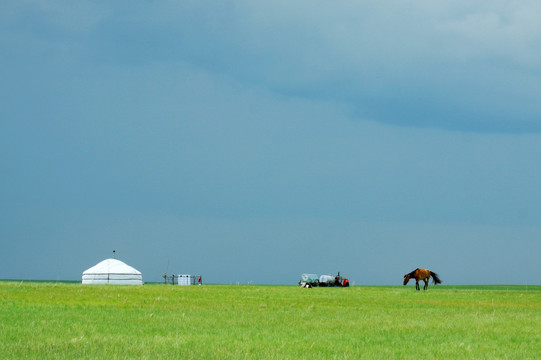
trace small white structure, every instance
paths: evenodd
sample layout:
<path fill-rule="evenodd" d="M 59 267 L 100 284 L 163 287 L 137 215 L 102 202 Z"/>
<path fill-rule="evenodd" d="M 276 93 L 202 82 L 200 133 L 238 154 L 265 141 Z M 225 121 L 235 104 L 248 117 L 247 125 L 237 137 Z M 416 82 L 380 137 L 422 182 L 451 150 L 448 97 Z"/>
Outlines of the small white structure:
<path fill-rule="evenodd" d="M 178 275 L 178 285 L 185 286 L 192 285 L 193 283 L 193 278 L 191 275 L 185 274 L 181 274 L 183 275 Z"/>
<path fill-rule="evenodd" d="M 199 275 L 179 274 L 181 275 L 173 275 L 173 278 L 177 277 L 177 284 L 181 286 L 196 285 L 202 285 L 202 277 L 203 276 Z"/>
<path fill-rule="evenodd" d="M 110 258 L 103 261 L 83 272 L 82 277 L 82 284 L 104 284 L 127 285 L 143 285 L 142 276 L 141 272 L 119 260 Z"/>

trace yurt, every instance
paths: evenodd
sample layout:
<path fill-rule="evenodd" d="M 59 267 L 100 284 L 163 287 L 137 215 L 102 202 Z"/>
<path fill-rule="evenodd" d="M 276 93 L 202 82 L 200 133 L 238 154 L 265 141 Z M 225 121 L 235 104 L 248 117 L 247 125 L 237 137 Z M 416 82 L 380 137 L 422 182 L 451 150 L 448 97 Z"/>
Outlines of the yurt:
<path fill-rule="evenodd" d="M 82 284 L 103 284 L 126 285 L 141 285 L 143 284 L 141 272 L 119 260 L 110 258 L 103 261 L 90 268 L 83 272 L 82 277 Z"/>

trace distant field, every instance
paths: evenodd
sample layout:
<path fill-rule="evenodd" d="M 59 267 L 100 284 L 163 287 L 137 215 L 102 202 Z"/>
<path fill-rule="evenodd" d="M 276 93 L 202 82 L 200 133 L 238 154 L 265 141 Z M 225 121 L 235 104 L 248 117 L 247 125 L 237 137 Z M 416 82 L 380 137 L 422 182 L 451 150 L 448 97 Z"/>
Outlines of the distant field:
<path fill-rule="evenodd" d="M 429 291 L 415 291 L 413 286 L 402 287 L 300 288 L 295 286 L 213 285 L 183 287 L 158 284 L 139 286 L 84 286 L 80 284 L 18 282 L 0 282 L 0 358 L 7 359 L 340 359 L 541 359 L 541 286 L 430 286 Z"/>

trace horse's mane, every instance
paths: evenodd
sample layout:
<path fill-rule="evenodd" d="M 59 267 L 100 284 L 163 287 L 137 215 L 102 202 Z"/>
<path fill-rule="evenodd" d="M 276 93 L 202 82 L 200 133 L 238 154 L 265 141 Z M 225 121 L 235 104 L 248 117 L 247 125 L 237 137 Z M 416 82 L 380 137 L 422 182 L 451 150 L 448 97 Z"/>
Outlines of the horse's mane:
<path fill-rule="evenodd" d="M 413 277 L 416 271 L 420 269 L 418 268 L 417 268 L 408 274 L 406 275 L 410 275 L 408 276 Z"/>

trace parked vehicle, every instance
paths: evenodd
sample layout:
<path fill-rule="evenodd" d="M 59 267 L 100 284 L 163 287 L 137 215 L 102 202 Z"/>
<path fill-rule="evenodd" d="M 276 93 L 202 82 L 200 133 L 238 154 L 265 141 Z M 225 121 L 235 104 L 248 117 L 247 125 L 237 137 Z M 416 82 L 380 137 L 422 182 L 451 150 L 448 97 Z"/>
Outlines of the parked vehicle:
<path fill-rule="evenodd" d="M 348 287 L 350 284 L 349 279 L 341 277 L 340 272 L 336 276 L 332 275 L 323 275 L 319 276 L 316 274 L 302 274 L 299 283 L 301 287 L 309 288 L 314 287 Z"/>

